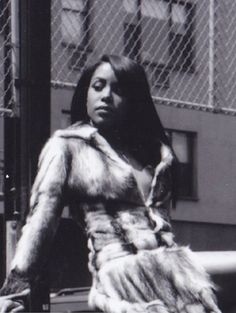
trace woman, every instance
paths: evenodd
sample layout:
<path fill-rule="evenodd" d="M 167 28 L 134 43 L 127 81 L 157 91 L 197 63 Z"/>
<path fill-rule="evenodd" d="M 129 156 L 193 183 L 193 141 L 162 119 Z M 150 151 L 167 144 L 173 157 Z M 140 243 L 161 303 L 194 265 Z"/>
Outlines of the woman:
<path fill-rule="evenodd" d="M 40 156 L 38 173 L 32 189 L 31 204 L 31 211 L 23 230 L 12 265 L 11 272 L 2 289 L 2 295 L 24 292 L 39 274 L 49 249 L 58 225 L 63 206 L 69 204 L 73 218 L 78 221 L 82 211 L 84 215 L 84 227 L 88 235 L 89 257 L 89 268 L 94 278 L 89 298 L 90 307 L 98 308 L 105 312 L 153 312 L 162 313 L 219 312 L 214 300 L 211 283 L 203 269 L 197 263 L 189 250 L 176 245 L 173 239 L 168 218 L 168 206 L 171 196 L 172 185 L 171 180 L 171 169 L 174 157 L 166 136 L 153 104 L 145 74 L 141 66 L 127 58 L 116 56 L 103 56 L 99 62 L 84 72 L 78 83 L 72 102 L 71 112 L 73 125 L 67 129 L 58 131 L 53 135 L 45 146 Z M 23 306 L 13 299 L 4 302 L 3 312 L 8 312 L 13 308 L 20 311 Z"/>

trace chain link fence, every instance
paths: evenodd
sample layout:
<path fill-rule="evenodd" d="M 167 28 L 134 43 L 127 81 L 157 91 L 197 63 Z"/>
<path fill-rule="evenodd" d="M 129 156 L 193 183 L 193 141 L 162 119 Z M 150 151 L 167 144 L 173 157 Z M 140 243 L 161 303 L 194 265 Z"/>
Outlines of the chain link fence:
<path fill-rule="evenodd" d="M 149 80 L 153 97 L 165 104 L 226 113 L 236 115 L 236 26 L 236 2 L 232 0 L 222 1 L 216 0 L 100 0 L 52 0 L 52 84 L 56 87 L 74 87 L 82 70 L 104 53 L 108 53 L 125 55 L 138 61 L 145 67 Z"/>
<path fill-rule="evenodd" d="M 7 0 L 9 1 L 3 0 L 0 3 L 0 116 L 6 115 L 12 115 L 13 109 L 15 103 L 13 95 L 14 91 L 13 92 L 14 87 L 13 66 L 13 53 L 12 28 L 12 10 L 11 6 L 13 1 Z"/>
<path fill-rule="evenodd" d="M 236 18 L 236 2 L 232 0 L 223 1 L 217 0 L 52 0 L 52 18 L 51 22 L 52 36 L 52 62 L 51 75 L 53 87 L 74 88 L 82 70 L 104 53 L 120 54 L 129 56 L 142 64 L 147 72 L 153 97 L 163 104 L 219 112 L 236 115 Z M 0 115 L 7 113 L 11 114 L 15 107 L 14 84 L 14 47 L 12 35 L 12 26 L 14 21 L 11 17 L 13 1 L 9 0 L 0 1 Z"/>

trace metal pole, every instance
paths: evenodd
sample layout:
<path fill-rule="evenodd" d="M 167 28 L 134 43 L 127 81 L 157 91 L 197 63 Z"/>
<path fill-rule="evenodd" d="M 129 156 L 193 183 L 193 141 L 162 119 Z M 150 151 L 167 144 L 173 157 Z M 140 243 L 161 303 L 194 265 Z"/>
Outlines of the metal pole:
<path fill-rule="evenodd" d="M 51 41 L 50 28 L 51 0 L 19 0 L 20 31 L 20 66 L 19 79 L 17 82 L 20 92 L 21 139 L 21 219 L 24 221 L 29 209 L 29 202 L 31 186 L 36 173 L 39 153 L 50 134 L 50 64 L 51 54 L 50 45 Z M 30 307 L 31 312 L 44 312 L 49 310 L 49 293 L 48 282 L 41 280 L 41 286 L 32 286 L 31 291 Z"/>
<path fill-rule="evenodd" d="M 18 49 L 18 45 L 19 22 L 18 15 L 18 1 L 12 1 L 9 10 L 9 30 L 11 35 L 9 36 L 10 40 L 9 47 L 10 47 L 9 56 L 11 69 L 10 74 L 11 72 L 11 98 L 12 102 L 11 104 L 12 114 L 5 118 L 5 161 L 6 167 L 5 174 L 6 172 L 5 181 L 5 208 L 6 230 L 6 273 L 9 273 L 12 259 L 14 255 L 17 241 L 19 236 L 20 226 L 18 222 L 20 215 L 19 211 L 20 203 L 20 183 L 19 185 L 20 177 L 20 127 L 19 114 L 17 114 L 16 105 L 19 107 L 19 103 L 17 95 L 17 91 L 14 86 L 13 81 L 18 75 L 19 64 Z"/>
<path fill-rule="evenodd" d="M 5 229 L 5 254 L 4 258 L 5 262 L 5 274 L 8 272 L 10 263 L 15 250 L 15 243 L 17 239 L 17 232 L 15 219 L 17 216 L 15 214 L 18 199 L 17 194 L 19 195 L 17 184 L 19 177 L 19 119 L 10 114 L 4 118 L 4 207 Z M 12 23 L 11 25 L 12 9 L 11 2 L 7 1 L 3 1 L 4 11 L 4 61 L 4 100 L 5 114 L 10 110 L 13 112 L 14 105 L 13 96 L 13 89 L 12 54 Z"/>
<path fill-rule="evenodd" d="M 20 75 L 17 83 L 20 93 L 21 137 L 21 146 L 22 150 L 21 157 L 21 169 L 22 173 L 21 177 L 22 201 L 23 219 L 28 211 L 29 197 L 30 190 L 37 168 L 38 157 L 43 145 L 50 134 L 50 40 L 50 1 L 38 0 L 21 0 L 19 3 L 20 19 Z"/>
<path fill-rule="evenodd" d="M 215 81 L 214 76 L 215 63 L 214 65 L 215 57 L 215 0 L 209 0 L 209 91 L 208 89 L 209 97 L 209 103 L 208 103 L 210 107 L 214 107 L 214 101 L 215 103 L 214 94 L 214 85 Z"/>

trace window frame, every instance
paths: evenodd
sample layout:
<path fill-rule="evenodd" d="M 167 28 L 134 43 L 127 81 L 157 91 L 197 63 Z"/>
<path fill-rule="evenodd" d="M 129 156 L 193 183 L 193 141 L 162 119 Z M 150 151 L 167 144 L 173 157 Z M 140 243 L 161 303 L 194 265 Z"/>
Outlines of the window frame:
<path fill-rule="evenodd" d="M 143 61 L 143 65 L 147 74 L 149 72 L 149 68 L 152 68 L 153 76 L 152 74 L 151 82 L 151 86 L 162 88 L 166 88 L 166 89 L 170 87 L 170 81 L 169 77 L 170 69 L 169 67 L 162 64 L 158 64 L 153 62 L 145 61 Z"/>
<path fill-rule="evenodd" d="M 184 72 L 191 73 L 195 71 L 195 64 L 194 41 L 194 19 L 196 14 L 195 9 L 196 5 L 187 0 L 187 2 L 175 0 L 171 0 L 169 3 L 169 30 L 170 28 L 169 37 L 169 55 L 170 59 L 169 64 L 172 69 L 178 71 Z M 176 34 L 172 31 L 172 26 L 173 22 L 171 17 L 173 4 L 183 5 L 187 17 L 186 22 L 184 26 L 185 28 L 185 33 L 182 35 Z M 184 63 L 180 64 L 183 60 L 180 57 L 177 63 L 173 60 L 175 58 L 172 51 L 172 45 L 175 46 L 174 39 L 177 35 L 182 36 L 181 42 L 182 41 L 179 45 L 186 46 L 182 53 L 184 58 Z M 189 51 L 186 53 L 185 48 Z M 184 57 L 187 55 L 187 58 Z M 167 1 L 169 0 L 162 0 Z"/>
<path fill-rule="evenodd" d="M 194 41 L 194 27 L 195 7 L 196 5 L 189 1 L 187 2 L 179 0 L 161 0 L 168 4 L 168 14 L 167 18 L 168 28 L 168 45 L 169 55 L 167 64 L 161 64 L 157 62 L 150 62 L 146 60 L 141 57 L 142 53 L 142 28 L 141 24 L 143 16 L 142 13 L 142 0 L 136 0 L 136 12 L 127 12 L 127 14 L 136 15 L 136 17 L 131 23 L 125 22 L 126 28 L 128 24 L 133 25 L 136 29 L 136 35 L 139 48 L 134 59 L 138 62 L 142 61 L 144 62 L 153 63 L 153 66 L 167 66 L 169 70 L 172 70 L 184 72 L 195 72 L 195 64 Z M 173 41 L 176 37 L 178 35 L 171 31 L 173 22 L 172 21 L 172 5 L 174 4 L 184 5 L 184 10 L 190 12 L 186 14 L 187 18 L 187 23 L 183 26 L 185 26 L 186 33 L 182 35 L 183 47 L 187 41 L 186 49 L 190 50 L 187 53 L 183 51 L 183 58 L 187 55 L 187 59 L 184 63 L 180 65 L 181 61 L 183 61 L 182 56 L 176 64 L 173 60 L 174 56 L 172 51 Z M 127 51 L 125 51 L 125 48 L 127 45 L 124 33 L 124 55 L 127 55 Z M 125 33 L 125 26 L 124 31 Z M 154 19 L 154 17 L 151 18 Z"/>
<path fill-rule="evenodd" d="M 171 146 L 173 147 L 173 133 L 185 134 L 187 144 L 186 145 L 187 150 L 187 154 L 189 161 L 187 162 L 180 162 L 177 157 L 176 173 L 175 171 L 177 185 L 178 183 L 179 180 L 178 175 L 178 170 L 180 173 L 180 167 L 184 165 L 189 165 L 191 173 L 190 171 L 191 184 L 189 194 L 180 194 L 177 186 L 176 191 L 176 199 L 181 201 L 183 200 L 198 201 L 198 197 L 197 182 L 198 181 L 197 174 L 197 159 L 196 155 L 197 147 L 197 133 L 198 132 L 175 129 L 168 129 L 170 128 L 166 129 L 165 130 L 170 141 Z"/>
<path fill-rule="evenodd" d="M 83 33 L 86 35 L 82 37 L 82 42 L 78 44 L 73 42 L 69 42 L 69 44 L 65 38 L 63 38 L 63 33 L 61 29 L 62 43 L 62 45 L 71 48 L 83 49 L 88 46 L 90 37 L 89 32 L 90 12 L 90 4 L 88 0 L 81 0 L 85 2 L 84 5 L 84 9 L 82 10 L 71 8 L 63 7 L 63 2 L 62 5 L 62 12 L 65 11 L 76 13 L 83 17 L 83 24 L 82 22 L 83 28 Z M 62 21 L 61 24 L 62 26 Z M 70 0 L 66 0 L 68 1 Z"/>
<path fill-rule="evenodd" d="M 139 23 L 134 23 L 133 21 L 131 22 L 125 22 L 124 25 L 124 55 L 129 55 L 130 58 L 137 59 L 137 62 L 140 58 L 141 46 L 141 41 L 140 26 L 136 25 Z M 129 50 L 130 41 L 135 41 L 136 43 L 133 47 L 132 51 Z M 133 28 L 133 30 L 128 35 L 129 29 L 129 28 Z"/>
<path fill-rule="evenodd" d="M 79 10 L 67 8 L 63 8 L 63 3 L 62 6 L 62 10 L 69 11 L 77 13 L 83 17 L 83 22 L 82 24 L 83 28 L 82 32 L 83 34 L 81 42 L 77 43 L 73 42 L 69 42 L 65 39 L 63 37 L 62 29 L 61 32 L 62 40 L 61 45 L 68 50 L 69 57 L 68 68 L 74 70 L 79 71 L 83 68 L 86 63 L 88 56 L 92 51 L 90 44 L 91 44 L 90 39 L 90 7 L 90 1 L 88 0 L 83 0 L 84 2 L 84 8 L 83 10 Z"/>

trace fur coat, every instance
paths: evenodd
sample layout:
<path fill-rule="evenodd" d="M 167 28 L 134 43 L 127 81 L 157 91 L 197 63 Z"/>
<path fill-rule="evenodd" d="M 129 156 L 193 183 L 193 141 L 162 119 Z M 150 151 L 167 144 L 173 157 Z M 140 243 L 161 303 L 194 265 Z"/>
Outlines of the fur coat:
<path fill-rule="evenodd" d="M 94 127 L 84 124 L 76 124 L 64 130 L 59 130 L 49 139 L 40 156 L 38 173 L 33 186 L 30 205 L 31 209 L 18 244 L 15 256 L 12 263 L 11 272 L 1 291 L 1 295 L 23 291 L 32 283 L 39 272 L 49 249 L 58 225 L 64 205 L 69 204 L 71 208 L 71 213 L 74 219 L 81 222 L 81 212 L 83 212 L 89 247 L 89 268 L 94 278 L 89 297 L 89 303 L 92 308 L 98 308 L 105 312 L 114 313 L 154 312 L 159 313 L 204 313 L 208 312 L 219 313 L 213 294 L 213 286 L 208 276 L 195 259 L 191 251 L 185 247 L 180 247 L 174 242 L 168 218 L 167 204 L 170 198 L 170 168 L 173 158 L 170 148 L 163 144 L 160 145 L 161 160 L 154 169 L 149 194 L 146 198 L 139 188 L 131 167 L 108 143 L 98 132 Z"/>

